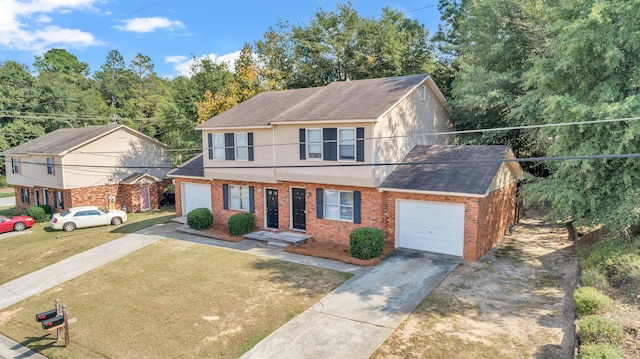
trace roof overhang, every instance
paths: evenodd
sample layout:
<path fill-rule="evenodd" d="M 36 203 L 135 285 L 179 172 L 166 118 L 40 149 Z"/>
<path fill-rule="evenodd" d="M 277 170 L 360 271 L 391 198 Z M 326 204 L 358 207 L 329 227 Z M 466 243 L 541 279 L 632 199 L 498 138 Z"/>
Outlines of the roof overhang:
<path fill-rule="evenodd" d="M 266 125 L 268 126 L 253 126 L 231 127 L 196 127 L 195 130 L 207 131 L 226 130 L 245 130 L 243 131 L 254 129 L 270 129 L 274 127 L 270 125 Z"/>
<path fill-rule="evenodd" d="M 487 194 L 463 193 L 449 192 L 431 191 L 419 190 L 403 189 L 391 188 L 379 187 L 377 191 L 384 192 L 391 192 L 408 193 L 412 193 L 432 195 L 447 196 L 466 197 L 479 198 L 483 198 L 487 197 Z"/>
<path fill-rule="evenodd" d="M 302 121 L 290 121 L 272 122 L 271 125 L 297 125 L 320 124 L 325 124 L 348 123 L 374 123 L 378 121 L 377 117 L 376 119 L 344 119 L 324 120 Z"/>

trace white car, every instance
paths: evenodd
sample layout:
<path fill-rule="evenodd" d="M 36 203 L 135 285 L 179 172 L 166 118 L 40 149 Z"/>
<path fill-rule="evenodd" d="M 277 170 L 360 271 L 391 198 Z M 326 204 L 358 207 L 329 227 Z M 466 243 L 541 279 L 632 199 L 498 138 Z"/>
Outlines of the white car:
<path fill-rule="evenodd" d="M 119 225 L 127 221 L 127 216 L 126 212 L 119 210 L 103 210 L 96 206 L 83 206 L 81 207 L 75 207 L 53 215 L 50 221 L 50 227 L 57 230 L 72 231 L 77 228 L 83 228 L 107 225 Z"/>

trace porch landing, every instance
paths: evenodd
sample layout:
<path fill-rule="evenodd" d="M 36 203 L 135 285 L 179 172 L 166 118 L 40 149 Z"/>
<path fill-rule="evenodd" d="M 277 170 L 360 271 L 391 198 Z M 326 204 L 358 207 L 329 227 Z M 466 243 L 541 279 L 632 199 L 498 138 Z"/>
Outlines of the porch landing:
<path fill-rule="evenodd" d="M 257 231 L 244 235 L 244 239 L 251 239 L 259 241 L 267 242 L 268 244 L 279 245 L 284 246 L 290 244 L 296 247 L 300 245 L 305 243 L 311 236 L 302 233 L 286 232 L 277 232 L 261 231 Z"/>

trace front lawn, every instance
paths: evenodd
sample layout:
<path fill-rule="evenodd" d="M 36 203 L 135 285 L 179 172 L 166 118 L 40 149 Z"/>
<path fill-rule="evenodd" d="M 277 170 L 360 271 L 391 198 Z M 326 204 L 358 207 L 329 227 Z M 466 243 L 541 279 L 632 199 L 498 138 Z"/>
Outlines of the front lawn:
<path fill-rule="evenodd" d="M 347 274 L 264 258 L 204 245 L 166 239 L 149 246 L 53 289 L 10 307 L 0 313 L 0 329 L 4 334 L 50 358 L 235 358 L 248 350 L 270 333 L 307 308 L 346 279 Z M 70 317 L 77 317 L 77 322 L 70 325 L 71 347 L 64 348 L 64 340 L 57 342 L 54 333 L 44 332 L 34 318 L 34 313 L 51 308 L 56 297 L 68 305 Z"/>
<path fill-rule="evenodd" d="M 71 256 L 154 224 L 168 221 L 175 216 L 175 210 L 173 206 L 160 210 L 129 214 L 127 223 L 118 227 L 107 226 L 76 230 L 72 232 L 54 231 L 50 229 L 48 223 L 37 223 L 28 231 L 32 232 L 10 237 L 0 234 L 0 284 L 8 282 L 14 279 L 42 268 Z M 15 214 L 12 209 L 8 209 L 0 210 L 0 215 L 9 217 Z"/>

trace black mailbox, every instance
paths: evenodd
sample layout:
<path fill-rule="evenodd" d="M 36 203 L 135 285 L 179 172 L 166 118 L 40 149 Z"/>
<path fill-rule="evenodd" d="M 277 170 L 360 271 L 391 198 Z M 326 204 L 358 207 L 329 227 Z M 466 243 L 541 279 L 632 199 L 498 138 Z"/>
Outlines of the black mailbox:
<path fill-rule="evenodd" d="M 57 311 L 56 309 L 52 309 L 41 313 L 36 314 L 36 320 L 37 322 L 41 322 L 57 316 Z"/>
<path fill-rule="evenodd" d="M 42 328 L 45 329 L 50 329 L 58 326 L 63 324 L 64 322 L 64 317 L 61 315 L 46 320 L 42 322 Z"/>

